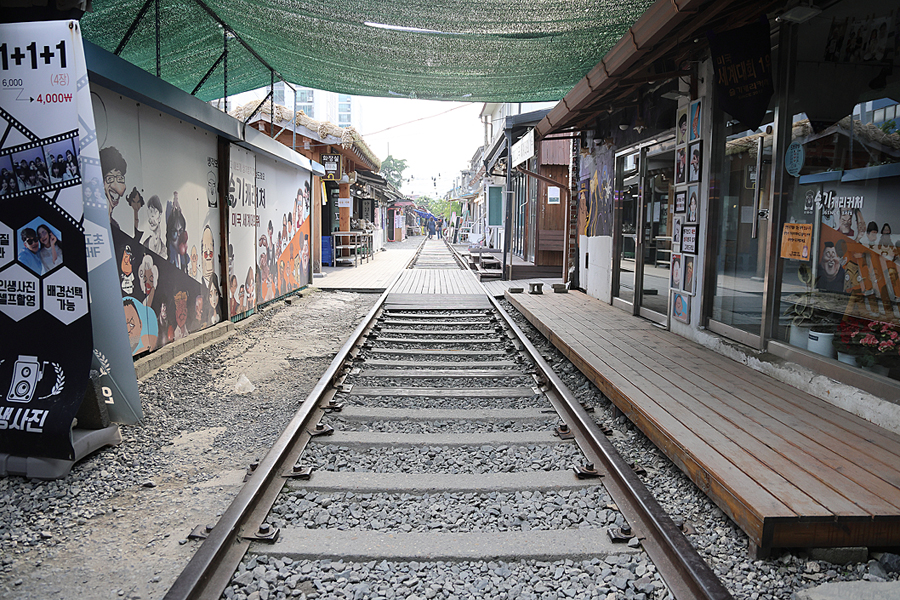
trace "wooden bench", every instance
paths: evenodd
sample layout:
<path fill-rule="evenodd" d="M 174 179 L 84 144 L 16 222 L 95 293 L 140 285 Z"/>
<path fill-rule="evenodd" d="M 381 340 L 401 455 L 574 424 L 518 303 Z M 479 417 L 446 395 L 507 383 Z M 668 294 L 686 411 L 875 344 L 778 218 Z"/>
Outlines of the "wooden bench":
<path fill-rule="evenodd" d="M 548 230 L 540 229 L 538 237 L 538 249 L 541 251 L 564 251 L 564 236 L 565 232 L 561 230 Z"/>

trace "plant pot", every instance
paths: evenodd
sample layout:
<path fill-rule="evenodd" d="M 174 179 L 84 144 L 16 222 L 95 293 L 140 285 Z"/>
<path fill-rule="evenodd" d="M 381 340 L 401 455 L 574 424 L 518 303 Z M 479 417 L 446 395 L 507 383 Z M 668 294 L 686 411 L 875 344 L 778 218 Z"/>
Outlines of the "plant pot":
<path fill-rule="evenodd" d="M 882 365 L 873 365 L 869 367 L 863 367 L 863 371 L 864 370 L 880 375 L 887 377 L 890 371 L 889 367 Z"/>
<path fill-rule="evenodd" d="M 858 363 L 857 358 L 855 355 L 838 351 L 837 356 L 838 361 L 847 364 L 851 366 L 858 367 Z"/>
<path fill-rule="evenodd" d="M 811 326 L 810 324 L 791 324 L 789 332 L 789 344 L 796 347 L 804 349 L 808 349 L 808 337 Z"/>
<path fill-rule="evenodd" d="M 832 358 L 836 357 L 833 345 L 833 339 L 835 334 L 832 332 L 823 332 L 810 329 L 808 336 L 808 342 L 807 349 L 814 353 Z"/>

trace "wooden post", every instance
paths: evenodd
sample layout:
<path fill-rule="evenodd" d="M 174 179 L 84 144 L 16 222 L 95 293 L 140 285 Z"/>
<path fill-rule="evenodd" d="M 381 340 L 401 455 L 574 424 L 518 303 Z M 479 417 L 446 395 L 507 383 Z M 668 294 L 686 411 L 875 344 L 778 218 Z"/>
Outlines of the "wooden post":
<path fill-rule="evenodd" d="M 350 220 L 352 211 L 352 207 L 339 207 L 339 230 L 343 232 L 350 231 Z M 350 183 L 339 183 L 339 198 L 350 198 Z M 350 251 L 346 249 L 343 249 L 340 256 L 342 257 L 350 255 Z"/>

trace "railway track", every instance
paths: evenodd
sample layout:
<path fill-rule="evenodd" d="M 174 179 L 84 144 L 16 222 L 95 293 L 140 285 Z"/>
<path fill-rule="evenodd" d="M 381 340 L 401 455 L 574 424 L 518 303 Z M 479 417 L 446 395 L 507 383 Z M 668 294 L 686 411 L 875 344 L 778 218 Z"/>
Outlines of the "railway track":
<path fill-rule="evenodd" d="M 386 292 L 338 355 L 270 452 L 250 473 L 244 488 L 216 525 L 195 532 L 206 539 L 165 598 L 284 597 L 303 595 L 318 597 L 542 597 L 549 592 L 576 597 L 731 598 L 727 591 L 609 443 L 590 415 L 591 408 L 578 403 L 496 301 L 485 294 L 394 294 Z M 419 268 L 460 268 L 447 247 L 429 242 L 415 258 Z"/>

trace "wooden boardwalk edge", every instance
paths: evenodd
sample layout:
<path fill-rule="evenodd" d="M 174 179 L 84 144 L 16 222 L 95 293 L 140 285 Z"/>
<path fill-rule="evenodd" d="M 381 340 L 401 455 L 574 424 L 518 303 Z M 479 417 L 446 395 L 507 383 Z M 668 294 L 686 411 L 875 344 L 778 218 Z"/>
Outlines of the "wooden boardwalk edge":
<path fill-rule="evenodd" d="M 900 513 L 890 501 L 872 516 L 852 499 L 857 490 L 847 494 L 848 501 L 829 500 L 841 507 L 831 512 L 814 500 L 816 494 L 799 503 L 804 510 L 798 513 L 779 501 L 780 489 L 776 484 L 771 495 L 765 490 L 774 484 L 770 481 L 753 481 L 743 470 L 739 457 L 747 452 L 739 448 L 730 455 L 723 454 L 699 438 L 673 414 L 667 414 L 672 407 L 659 410 L 657 401 L 631 382 L 635 373 L 633 365 L 620 362 L 614 357 L 598 356 L 575 340 L 564 339 L 551 329 L 557 306 L 536 307 L 538 300 L 507 293 L 505 297 L 557 348 L 580 370 L 684 473 L 730 518 L 747 534 L 756 553 L 763 554 L 772 548 L 789 547 L 896 546 L 900 541 Z M 647 381 L 647 390 L 656 389 L 661 397 L 666 397 L 666 390 L 658 387 L 660 374 L 651 374 Z M 585 299 L 565 299 L 574 308 L 586 307 Z M 665 344 L 651 343 L 651 353 L 665 353 Z M 734 374 L 741 367 L 735 363 L 726 369 Z M 601 365 L 609 365 L 610 374 L 600 373 Z M 642 343 L 638 336 L 629 337 L 632 344 Z M 603 323 L 589 328 L 602 331 Z M 781 479 L 781 472 L 772 475 Z"/>

